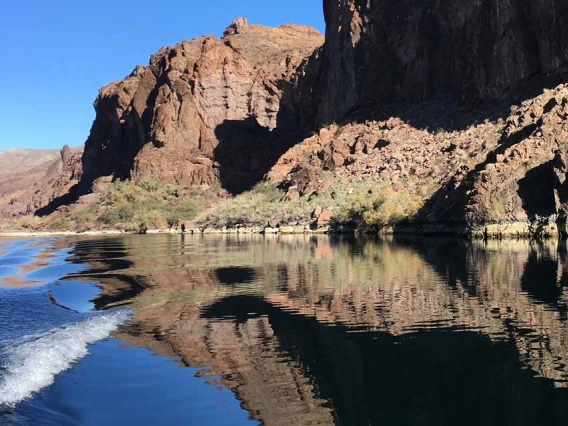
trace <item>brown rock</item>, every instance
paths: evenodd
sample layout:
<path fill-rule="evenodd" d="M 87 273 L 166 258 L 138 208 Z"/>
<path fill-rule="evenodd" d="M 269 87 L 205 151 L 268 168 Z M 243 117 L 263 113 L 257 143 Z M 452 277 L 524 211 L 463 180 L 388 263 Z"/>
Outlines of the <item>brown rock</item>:
<path fill-rule="evenodd" d="M 192 230 L 196 229 L 196 223 L 193 221 L 183 220 L 185 221 L 180 221 L 177 225 L 179 231 L 184 232 L 189 232 Z"/>
<path fill-rule="evenodd" d="M 312 213 L 312 218 L 316 219 L 319 218 L 323 211 L 323 208 L 320 206 L 316 206 L 316 207 Z"/>
<path fill-rule="evenodd" d="M 332 156 L 332 160 L 334 167 L 342 167 L 345 162 L 345 158 L 342 154 L 335 152 Z"/>
<path fill-rule="evenodd" d="M 416 100 L 449 93 L 480 99 L 498 99 L 512 87 L 538 75 L 547 75 L 562 72 L 560 65 L 568 62 L 568 21 L 564 0 L 552 0 L 545 2 L 521 2 L 513 0 L 479 0 L 473 8 L 468 1 L 441 2 L 401 3 L 395 0 L 371 2 L 324 0 L 324 10 L 327 27 L 324 50 L 315 58 L 321 66 L 314 91 L 319 112 L 318 122 L 331 122 L 343 117 L 360 103 L 380 105 L 395 100 Z"/>
<path fill-rule="evenodd" d="M 292 187 L 294 188 L 290 188 L 285 195 L 284 198 L 285 201 L 292 201 L 297 200 L 301 196 L 299 191 L 297 187 Z"/>
<path fill-rule="evenodd" d="M 95 180 L 104 175 L 122 179 L 131 177 L 137 180 L 155 179 L 186 186 L 208 184 L 220 179 L 223 186 L 233 192 L 239 192 L 260 180 L 281 148 L 269 143 L 274 129 L 295 131 L 302 126 L 293 97 L 286 92 L 298 67 L 324 40 L 315 29 L 292 25 L 270 28 L 248 24 L 246 19 L 237 19 L 225 32 L 220 40 L 211 36 L 183 42 L 175 46 L 164 48 L 151 57 L 149 66 L 137 68 L 125 79 L 102 88 L 95 103 L 96 118 L 85 146 L 84 171 L 81 187 L 88 192 Z"/>
<path fill-rule="evenodd" d="M 167 218 L 163 216 L 159 216 L 159 217 L 153 219 L 151 225 L 152 228 L 161 229 L 167 229 L 170 227 Z"/>
<path fill-rule="evenodd" d="M 331 133 L 327 128 L 322 128 L 321 130 L 320 128 L 319 135 L 320 141 L 322 145 L 326 145 L 330 143 L 331 141 L 332 134 Z"/>
<path fill-rule="evenodd" d="M 78 181 L 81 176 L 81 152 L 77 149 L 72 150 L 66 147 L 59 151 L 55 150 L 51 151 L 41 150 L 37 151 L 15 150 L 0 152 L 0 163 L 4 168 L 0 173 L 0 218 L 4 223 L 6 219 L 13 219 L 25 215 L 32 214 L 39 210 L 43 209 L 55 200 L 66 195 Z M 69 198 L 70 203 L 73 198 Z"/>
<path fill-rule="evenodd" d="M 333 218 L 334 216 L 333 212 L 332 212 L 328 210 L 323 210 L 321 214 L 318 216 L 317 221 L 317 225 L 320 226 L 328 224 Z"/>
<path fill-rule="evenodd" d="M 273 218 L 268 221 L 268 226 L 272 228 L 276 228 L 281 224 L 283 220 L 283 216 L 281 215 L 280 215 Z"/>

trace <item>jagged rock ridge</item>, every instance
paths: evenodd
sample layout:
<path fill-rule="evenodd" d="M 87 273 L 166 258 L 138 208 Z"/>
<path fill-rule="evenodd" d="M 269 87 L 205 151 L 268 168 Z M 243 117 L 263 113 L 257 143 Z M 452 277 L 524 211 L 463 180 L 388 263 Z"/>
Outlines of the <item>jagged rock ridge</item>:
<path fill-rule="evenodd" d="M 276 146 L 270 143 L 284 133 L 299 132 L 298 110 L 285 94 L 290 90 L 292 77 L 298 67 L 324 40 L 315 29 L 292 25 L 270 28 L 248 24 L 245 19 L 238 19 L 228 28 L 220 40 L 210 36 L 183 42 L 175 46 L 164 48 L 151 57 L 149 66 L 139 67 L 127 78 L 102 88 L 95 104 L 96 118 L 85 146 L 83 186 L 89 187 L 98 178 L 111 175 L 115 178 L 153 179 L 185 185 L 211 184 L 219 178 L 230 191 L 239 192 L 258 181 L 285 148 L 287 140 Z"/>

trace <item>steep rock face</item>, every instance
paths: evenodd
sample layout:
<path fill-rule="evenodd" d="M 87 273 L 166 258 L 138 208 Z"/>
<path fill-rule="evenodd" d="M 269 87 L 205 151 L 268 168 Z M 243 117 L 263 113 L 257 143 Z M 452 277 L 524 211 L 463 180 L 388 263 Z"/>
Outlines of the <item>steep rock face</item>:
<path fill-rule="evenodd" d="M 241 18 L 228 27 L 220 41 L 211 35 L 163 49 L 152 57 L 147 67 L 137 67 L 128 78 L 102 88 L 95 103 L 96 119 L 85 147 L 83 187 L 88 190 L 94 181 L 103 176 L 140 180 L 153 179 L 185 185 L 210 184 L 219 178 L 228 189 L 237 192 L 251 185 L 267 171 L 267 164 L 274 160 L 274 145 L 270 143 L 283 131 L 298 130 L 299 113 L 293 102 L 285 102 L 293 75 L 304 59 L 323 43 L 323 37 L 314 29 L 290 25 L 274 28 L 250 25 Z"/>
<path fill-rule="evenodd" d="M 545 76 L 565 71 L 568 60 L 568 11 L 565 0 L 523 1 L 513 0 L 460 0 L 449 2 L 430 0 L 418 2 L 406 0 L 324 0 L 324 8 L 327 27 L 325 44 L 321 61 L 322 73 L 318 87 L 319 99 L 319 122 L 329 123 L 360 106 L 402 100 L 416 100 L 449 93 L 471 99 L 497 99 L 531 77 L 539 75 Z"/>
<path fill-rule="evenodd" d="M 522 223 L 511 235 L 545 234 L 558 223 L 560 232 L 565 232 L 567 206 L 565 125 L 566 85 L 542 91 L 557 81 L 564 82 L 568 61 L 567 37 L 568 10 L 563 1 L 525 2 L 482 0 L 471 2 L 388 2 L 384 0 L 325 0 L 324 5 L 327 27 L 325 44 L 310 60 L 314 75 L 303 78 L 314 86 L 312 91 L 300 93 L 307 98 L 302 104 L 317 112 L 312 122 L 315 126 L 324 125 L 317 134 L 296 145 L 283 155 L 267 175 L 270 181 L 281 182 L 289 199 L 317 191 L 338 180 L 345 182 L 345 191 L 362 179 L 391 181 L 394 189 L 408 191 L 417 198 L 427 197 L 415 223 L 426 225 L 449 225 L 472 229 L 497 224 Z M 508 109 L 526 99 L 520 108 Z"/>

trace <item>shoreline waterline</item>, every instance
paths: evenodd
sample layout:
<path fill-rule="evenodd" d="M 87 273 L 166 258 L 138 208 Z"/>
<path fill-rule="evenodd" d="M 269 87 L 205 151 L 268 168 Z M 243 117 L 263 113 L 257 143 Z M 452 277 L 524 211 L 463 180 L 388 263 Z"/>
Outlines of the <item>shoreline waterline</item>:
<path fill-rule="evenodd" d="M 399 236 L 418 237 L 453 237 L 471 240 L 526 239 L 544 240 L 549 239 L 568 239 L 568 226 L 560 224 L 552 224 L 545 226 L 537 225 L 527 222 L 513 222 L 511 223 L 500 223 L 474 226 L 462 225 L 431 224 L 419 226 L 415 225 L 389 226 L 378 229 L 365 229 L 352 227 L 327 225 L 314 227 L 310 225 L 287 226 L 269 227 L 249 227 L 243 226 L 224 228 L 193 228 L 182 231 L 178 228 L 150 228 L 143 232 L 114 229 L 75 231 L 42 231 L 0 230 L 0 238 L 11 238 L 73 236 L 87 236 L 91 237 L 104 236 L 149 235 L 265 235 L 341 235 L 394 237 Z"/>

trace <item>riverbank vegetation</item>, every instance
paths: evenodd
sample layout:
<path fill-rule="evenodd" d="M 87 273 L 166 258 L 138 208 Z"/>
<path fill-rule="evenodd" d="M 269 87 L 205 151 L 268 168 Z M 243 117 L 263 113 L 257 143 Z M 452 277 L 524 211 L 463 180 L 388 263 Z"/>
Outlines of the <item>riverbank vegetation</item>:
<path fill-rule="evenodd" d="M 192 220 L 203 208 L 202 203 L 186 189 L 175 185 L 163 185 L 159 182 L 154 180 L 135 183 L 128 181 L 114 181 L 98 202 L 84 208 L 73 211 L 52 223 L 49 227 L 56 230 L 72 230 L 90 225 L 97 227 L 109 228 L 142 232 L 151 227 L 171 227 L 184 220 Z M 194 194 L 199 191 L 193 190 Z"/>
<path fill-rule="evenodd" d="M 78 205 L 47 224 L 48 229 L 59 231 L 77 231 L 111 229 L 144 233 L 149 228 L 165 229 L 182 225 L 216 229 L 241 227 L 261 230 L 266 227 L 295 226 L 323 226 L 357 228 L 372 230 L 409 222 L 413 219 L 433 190 L 424 193 L 408 190 L 404 182 L 395 184 L 387 180 L 362 180 L 354 182 L 336 180 L 317 191 L 290 199 L 284 190 L 273 184 L 262 182 L 249 191 L 233 197 L 221 195 L 216 187 L 185 188 L 175 185 L 165 185 L 157 181 L 151 180 L 136 183 L 128 181 L 115 181 L 92 204 Z M 17 229 L 45 229 L 38 217 L 25 217 Z"/>
<path fill-rule="evenodd" d="M 286 225 L 307 225 L 316 220 L 318 211 L 329 211 L 330 224 L 341 225 L 375 227 L 391 226 L 410 221 L 423 206 L 426 194 L 413 194 L 400 185 L 395 186 L 389 181 L 361 181 L 352 183 L 337 181 L 324 190 L 290 200 L 286 200 L 284 192 L 273 185 L 266 183 L 259 184 L 250 191 L 224 201 L 213 208 L 204 212 L 196 218 L 197 225 L 201 227 L 224 228 L 241 227 L 256 227 Z"/>

